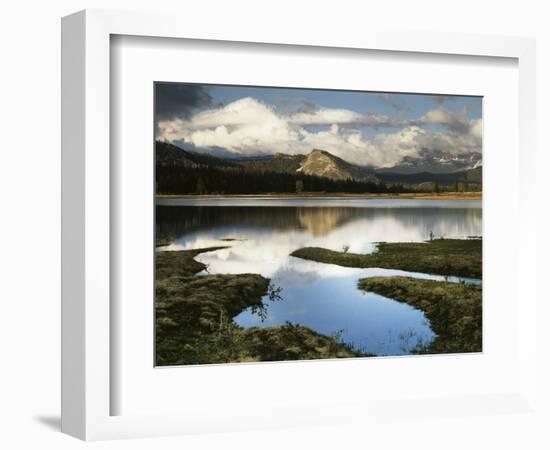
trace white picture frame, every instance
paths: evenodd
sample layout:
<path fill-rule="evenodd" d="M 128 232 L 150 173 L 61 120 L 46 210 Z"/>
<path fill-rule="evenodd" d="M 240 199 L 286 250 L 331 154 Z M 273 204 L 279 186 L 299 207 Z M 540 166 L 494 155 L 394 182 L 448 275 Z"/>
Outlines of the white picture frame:
<path fill-rule="evenodd" d="M 534 188 L 527 175 L 535 172 L 535 44 L 533 39 L 442 34 L 391 33 L 382 31 L 353 32 L 328 35 L 314 29 L 304 32 L 262 27 L 256 24 L 236 29 L 230 26 L 209 30 L 190 20 L 181 28 L 181 19 L 169 15 L 87 10 L 63 18 L 62 25 L 62 228 L 62 431 L 85 440 L 155 436 L 202 432 L 243 430 L 263 428 L 260 414 L 257 420 L 242 421 L 242 413 L 224 408 L 208 415 L 189 412 L 170 414 L 111 415 L 111 395 L 114 388 L 110 376 L 112 323 L 110 319 L 111 280 L 110 275 L 111 241 L 110 185 L 115 174 L 110 171 L 110 38 L 114 35 L 293 45 L 342 49 L 363 49 L 384 51 L 510 58 L 517 60 L 519 79 L 518 117 L 519 143 L 519 212 L 523 219 L 521 223 L 522 244 L 517 246 L 518 280 L 527 280 L 534 269 L 536 252 Z M 409 403 L 411 414 L 433 404 L 441 411 L 460 411 L 464 414 L 499 412 L 503 405 L 520 412 L 536 406 L 536 293 L 527 286 L 518 309 L 518 347 L 520 366 L 515 390 L 496 395 L 472 395 L 461 398 L 427 398 Z M 278 406 L 269 425 L 275 427 L 328 422 L 388 413 L 392 405 L 377 401 L 370 404 L 323 405 Z"/>

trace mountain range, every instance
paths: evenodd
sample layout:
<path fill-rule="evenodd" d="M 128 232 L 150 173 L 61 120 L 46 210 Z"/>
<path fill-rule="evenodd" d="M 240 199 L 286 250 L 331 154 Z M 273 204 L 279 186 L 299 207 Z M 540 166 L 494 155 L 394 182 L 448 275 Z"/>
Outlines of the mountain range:
<path fill-rule="evenodd" d="M 281 173 L 295 175 L 302 174 L 337 180 L 352 180 L 360 182 L 415 184 L 430 183 L 452 184 L 463 181 L 466 177 L 470 183 L 481 183 L 482 165 L 481 154 L 473 152 L 456 155 L 446 152 L 421 150 L 417 158 L 405 157 L 397 166 L 386 168 L 376 168 L 357 165 L 346 161 L 324 150 L 314 148 L 308 155 L 292 155 L 277 153 L 273 155 L 241 158 L 223 158 L 187 150 L 169 143 L 156 141 L 156 165 L 162 167 L 178 166 L 187 168 L 204 167 L 241 170 L 257 173 Z"/>
<path fill-rule="evenodd" d="M 378 173 L 389 173 L 412 174 L 426 172 L 437 174 L 442 173 L 449 173 L 473 169 L 481 166 L 482 162 L 482 155 L 477 152 L 467 152 L 459 155 L 439 150 L 433 150 L 421 149 L 416 157 L 405 156 L 398 165 L 388 168 L 382 168 L 377 170 Z"/>

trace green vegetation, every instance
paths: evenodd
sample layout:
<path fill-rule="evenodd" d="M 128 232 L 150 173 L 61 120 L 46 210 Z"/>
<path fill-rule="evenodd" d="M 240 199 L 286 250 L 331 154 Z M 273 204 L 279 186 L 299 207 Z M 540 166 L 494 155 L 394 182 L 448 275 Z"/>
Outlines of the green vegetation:
<path fill-rule="evenodd" d="M 213 339 L 201 343 L 205 354 L 211 357 L 207 362 L 241 362 L 302 360 L 369 356 L 341 342 L 337 336 L 325 336 L 306 327 L 288 322 L 282 326 L 241 328 L 233 323 L 227 324 L 223 330 L 213 335 Z"/>
<path fill-rule="evenodd" d="M 459 239 L 436 239 L 432 241 L 421 243 L 378 243 L 376 252 L 369 254 L 358 254 L 346 252 L 339 252 L 317 247 L 307 247 L 296 250 L 291 255 L 299 258 L 348 267 L 397 269 L 401 270 L 451 276 L 457 276 L 477 278 L 482 278 L 482 239 L 463 240 Z"/>
<path fill-rule="evenodd" d="M 400 183 L 405 191 L 410 190 L 418 193 L 423 192 L 443 193 L 446 192 L 476 192 L 481 193 L 482 189 L 482 167 L 480 166 L 474 169 L 468 169 L 463 171 L 444 173 L 437 173 L 425 172 L 413 173 L 377 172 L 376 175 L 380 180 L 390 186 L 396 183 Z"/>
<path fill-rule="evenodd" d="M 438 335 L 427 348 L 416 349 L 420 353 L 455 353 L 482 352 L 482 286 L 425 280 L 403 277 L 373 277 L 359 280 L 358 285 L 360 289 L 373 292 L 411 305 L 424 311 L 431 324 L 431 328 Z"/>
<path fill-rule="evenodd" d="M 223 167 L 197 166 L 191 167 L 172 165 L 156 165 L 156 194 L 161 195 L 209 194 L 218 195 L 254 194 L 271 193 L 297 193 L 297 186 L 301 186 L 303 192 L 345 193 L 392 193 L 415 192 L 414 188 L 406 189 L 401 185 L 396 183 L 389 186 L 383 183 L 358 181 L 350 179 L 344 180 L 337 180 L 313 175 L 270 172 L 251 172 L 242 167 Z"/>
<path fill-rule="evenodd" d="M 268 361 L 302 359 L 334 358 L 366 355 L 342 343 L 338 337 L 323 336 L 305 327 L 288 323 L 283 326 L 243 328 L 234 323 L 232 319 L 246 308 L 252 307 L 261 315 L 266 307 L 262 302 L 262 297 L 267 294 L 274 301 L 280 296 L 280 289 L 269 287 L 269 280 L 257 274 L 215 275 L 195 276 L 207 267 L 193 258 L 200 253 L 222 249 L 227 247 L 210 247 L 197 250 L 161 252 L 156 252 L 156 365 L 200 364 L 251 361 Z"/>

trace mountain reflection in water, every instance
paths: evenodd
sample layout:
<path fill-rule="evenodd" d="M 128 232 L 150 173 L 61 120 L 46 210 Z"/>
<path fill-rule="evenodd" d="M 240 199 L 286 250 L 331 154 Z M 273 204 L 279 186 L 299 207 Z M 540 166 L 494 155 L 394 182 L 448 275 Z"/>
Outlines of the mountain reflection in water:
<path fill-rule="evenodd" d="M 293 251 L 304 246 L 316 246 L 341 251 L 345 245 L 350 252 L 365 253 L 374 251 L 376 242 L 402 242 L 427 240 L 431 231 L 437 236 L 463 238 L 482 235 L 482 214 L 480 202 L 418 202 L 412 206 L 408 200 L 385 201 L 382 207 L 369 201 L 353 201 L 353 207 L 317 202 L 312 206 L 281 200 L 276 203 L 240 200 L 238 205 L 224 204 L 217 201 L 187 202 L 163 200 L 156 208 L 156 239 L 172 242 L 165 250 L 190 249 L 223 245 L 229 248 L 199 255 L 196 259 L 208 265 L 208 273 L 257 273 L 270 278 L 273 286 L 281 289 L 279 301 L 273 302 L 266 296 L 261 317 L 256 311 L 246 310 L 234 319 L 241 326 L 266 326 L 283 324 L 287 321 L 304 325 L 326 335 L 338 334 L 343 340 L 364 350 L 381 355 L 407 354 L 418 345 L 428 344 L 434 337 L 424 314 L 408 305 L 371 293 L 365 293 L 357 289 L 357 279 L 367 276 L 404 274 L 403 272 L 378 269 L 354 269 L 302 260 L 288 255 Z M 424 274 L 412 274 L 424 278 L 445 279 Z"/>

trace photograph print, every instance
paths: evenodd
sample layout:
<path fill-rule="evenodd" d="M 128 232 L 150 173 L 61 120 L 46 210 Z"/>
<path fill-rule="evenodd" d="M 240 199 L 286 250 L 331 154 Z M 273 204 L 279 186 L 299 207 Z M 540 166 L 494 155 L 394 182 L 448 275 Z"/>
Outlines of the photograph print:
<path fill-rule="evenodd" d="M 154 86 L 155 224 L 155 366 L 170 366 L 482 352 L 482 97 L 471 96 L 157 82 Z"/>

